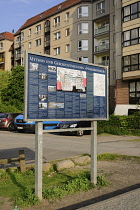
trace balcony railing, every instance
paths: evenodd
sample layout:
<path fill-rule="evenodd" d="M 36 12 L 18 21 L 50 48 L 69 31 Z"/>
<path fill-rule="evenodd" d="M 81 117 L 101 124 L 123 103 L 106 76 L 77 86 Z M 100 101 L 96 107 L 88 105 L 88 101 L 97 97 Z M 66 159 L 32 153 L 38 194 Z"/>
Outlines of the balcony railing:
<path fill-rule="evenodd" d="M 107 50 L 109 50 L 109 43 L 105 43 L 107 44 L 103 44 L 101 45 L 95 46 L 95 52 L 99 52 Z"/>
<path fill-rule="evenodd" d="M 50 30 L 50 26 L 46 26 L 45 28 L 45 32 L 49 32 Z"/>
<path fill-rule="evenodd" d="M 100 27 L 96 29 L 95 30 L 95 35 L 101 34 L 105 33 L 109 31 L 109 25 L 105 25 L 104 27 Z"/>
<path fill-rule="evenodd" d="M 17 53 L 19 54 L 16 54 L 16 59 L 20 59 L 21 57 L 21 53 Z"/>
<path fill-rule="evenodd" d="M 5 60 L 5 58 L 0 58 L 0 64 L 2 61 L 2 64 Z"/>
<path fill-rule="evenodd" d="M 109 66 L 109 60 L 104 60 L 106 61 L 103 61 L 97 64 L 100 65 Z"/>
<path fill-rule="evenodd" d="M 47 40 L 45 43 L 45 47 L 50 46 L 50 40 Z"/>

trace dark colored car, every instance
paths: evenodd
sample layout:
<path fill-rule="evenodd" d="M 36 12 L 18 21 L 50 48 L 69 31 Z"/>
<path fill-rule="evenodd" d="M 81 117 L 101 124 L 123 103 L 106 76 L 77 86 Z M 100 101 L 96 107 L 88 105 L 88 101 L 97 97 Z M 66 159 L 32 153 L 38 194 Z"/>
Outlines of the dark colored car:
<path fill-rule="evenodd" d="M 9 129 L 7 130 L 11 131 L 15 130 L 15 127 L 14 123 L 15 117 L 20 113 L 0 113 L 0 128 Z"/>
<path fill-rule="evenodd" d="M 91 121 L 64 121 L 62 122 L 57 125 L 57 129 L 66 129 L 70 128 L 68 129 L 74 128 L 78 128 L 91 127 Z M 73 134 L 79 136 L 83 136 L 85 134 L 90 134 L 90 131 L 78 130 L 80 131 L 70 131 L 62 132 L 63 135 L 63 133 L 68 134 Z M 60 133 L 61 135 L 61 132 Z"/>
<path fill-rule="evenodd" d="M 14 123 L 17 131 L 21 133 L 23 133 L 27 131 L 28 132 L 36 133 L 35 132 L 35 121 L 24 121 L 24 117 L 22 112 L 21 114 L 16 117 Z M 58 123 L 60 123 L 60 121 L 44 121 L 42 122 L 43 124 L 43 130 L 55 129 Z"/>

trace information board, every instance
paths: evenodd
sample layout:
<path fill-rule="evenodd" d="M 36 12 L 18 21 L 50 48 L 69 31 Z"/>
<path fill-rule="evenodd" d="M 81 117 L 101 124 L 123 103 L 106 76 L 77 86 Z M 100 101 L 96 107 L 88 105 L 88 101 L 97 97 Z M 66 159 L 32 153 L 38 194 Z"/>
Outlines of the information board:
<path fill-rule="evenodd" d="M 37 121 L 50 120 L 105 120 L 108 118 L 108 75 L 107 68 L 100 66 L 87 63 L 88 64 L 77 61 L 63 59 L 43 54 L 32 53 L 27 51 L 25 53 L 25 102 L 24 107 L 25 117 L 24 115 L 25 120 L 33 120 Z"/>

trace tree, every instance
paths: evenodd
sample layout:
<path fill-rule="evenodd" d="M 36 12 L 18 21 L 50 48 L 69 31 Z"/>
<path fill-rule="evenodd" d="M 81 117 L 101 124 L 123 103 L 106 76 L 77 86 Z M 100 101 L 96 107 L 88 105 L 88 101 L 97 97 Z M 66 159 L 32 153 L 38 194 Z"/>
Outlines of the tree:
<path fill-rule="evenodd" d="M 18 66 L 13 68 L 11 74 L 8 79 L 8 83 L 6 87 L 3 88 L 1 92 L 1 96 L 2 102 L 8 105 L 15 106 L 17 109 L 22 110 L 23 110 L 24 92 L 24 67 L 22 66 Z"/>

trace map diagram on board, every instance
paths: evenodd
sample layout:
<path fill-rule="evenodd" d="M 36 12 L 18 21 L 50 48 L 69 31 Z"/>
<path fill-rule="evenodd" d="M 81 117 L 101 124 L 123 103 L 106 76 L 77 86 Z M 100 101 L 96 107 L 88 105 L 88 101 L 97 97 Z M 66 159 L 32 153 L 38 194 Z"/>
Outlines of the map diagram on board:
<path fill-rule="evenodd" d="M 86 92 L 86 72 L 84 71 L 69 69 L 65 68 L 57 67 L 57 90 L 63 91 L 80 92 Z"/>
<path fill-rule="evenodd" d="M 105 96 L 105 75 L 96 73 L 93 73 L 93 91 L 94 89 L 93 94 L 95 96 Z"/>

